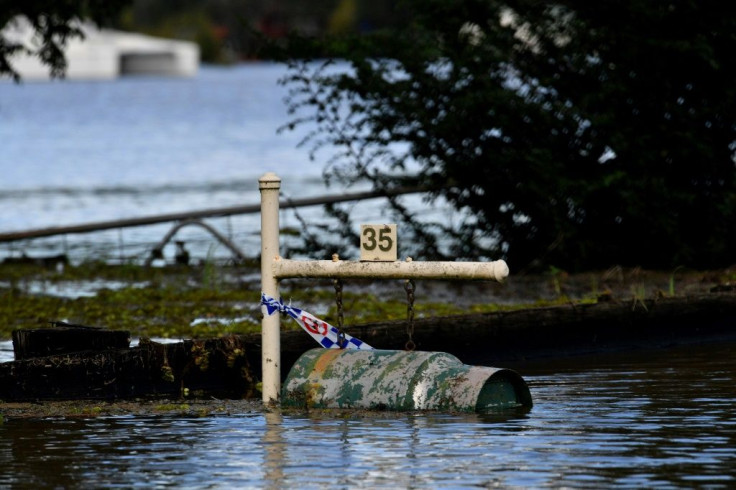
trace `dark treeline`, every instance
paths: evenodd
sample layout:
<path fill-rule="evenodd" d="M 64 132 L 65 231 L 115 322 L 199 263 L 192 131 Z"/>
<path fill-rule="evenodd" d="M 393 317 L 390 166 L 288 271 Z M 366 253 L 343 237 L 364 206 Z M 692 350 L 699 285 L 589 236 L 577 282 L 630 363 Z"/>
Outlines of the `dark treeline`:
<path fill-rule="evenodd" d="M 278 40 L 293 32 L 308 36 L 354 32 L 366 32 L 395 22 L 392 12 L 392 0 L 313 0 L 307 1 L 291 0 L 207 0 L 134 0 L 120 14 L 114 25 L 119 28 L 132 31 L 145 32 L 155 35 L 196 41 L 200 45 L 203 62 L 229 62 L 261 56 L 264 40 Z"/>
<path fill-rule="evenodd" d="M 369 31 L 399 22 L 393 11 L 394 0 L 239 0 L 81 0 L 73 2 L 61 2 L 53 0 L 0 0 L 0 26 L 5 26 L 19 15 L 32 22 L 42 41 L 40 48 L 34 51 L 53 69 L 55 76 L 62 76 L 64 64 L 60 48 L 68 38 L 80 35 L 72 21 L 82 19 L 91 19 L 101 26 L 171 38 L 194 41 L 199 44 L 203 62 L 230 62 L 262 56 L 263 43 L 284 38 L 293 33 L 309 36 Z M 6 63 L 6 55 L 24 49 L 0 37 L 0 74 L 11 73 Z"/>
<path fill-rule="evenodd" d="M 328 145 L 342 151 L 327 168 L 327 176 L 348 182 L 369 181 L 379 188 L 408 184 L 428 187 L 469 215 L 463 223 L 421 223 L 395 201 L 396 214 L 413 233 L 414 257 L 505 257 L 515 270 L 557 267 L 575 270 L 623 265 L 656 268 L 727 266 L 733 264 L 736 247 L 736 56 L 736 4 L 711 1 L 586 1 L 407 0 L 402 3 L 407 21 L 398 29 L 313 44 L 316 53 L 330 50 L 352 68 L 337 74 L 333 67 L 296 62 L 288 83 L 292 88 L 291 106 L 298 118 L 320 127 L 311 140 L 315 150 Z M 305 53 L 305 41 L 291 44 L 291 53 Z M 436 240 L 439 235 L 453 244 L 448 249 Z"/>

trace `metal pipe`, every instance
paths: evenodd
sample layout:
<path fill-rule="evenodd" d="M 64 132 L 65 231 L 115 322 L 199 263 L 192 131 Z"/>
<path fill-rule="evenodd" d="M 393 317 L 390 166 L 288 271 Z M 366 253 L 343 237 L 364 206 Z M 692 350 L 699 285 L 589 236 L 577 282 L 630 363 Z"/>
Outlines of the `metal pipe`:
<path fill-rule="evenodd" d="M 175 225 L 158 244 L 154 246 L 153 251 L 162 251 L 166 245 L 181 228 L 191 225 L 196 225 L 201 227 L 208 231 L 225 246 L 232 252 L 235 257 L 241 260 L 245 260 L 246 258 L 245 254 L 230 240 L 213 227 L 208 224 L 198 220 L 186 220 Z M 154 259 L 154 253 L 152 252 L 147 259 L 145 263 L 147 267 L 151 265 Z"/>
<path fill-rule="evenodd" d="M 271 265 L 274 259 L 279 256 L 279 195 L 281 180 L 275 173 L 268 172 L 259 179 L 259 188 L 261 195 L 261 272 L 262 292 L 274 298 L 280 298 L 278 280 L 274 275 Z M 268 315 L 266 308 L 262 305 L 262 398 L 264 405 L 278 405 L 280 397 L 280 366 L 281 362 L 280 341 L 280 314 Z"/>
<path fill-rule="evenodd" d="M 82 224 L 0 233 L 0 242 L 9 242 L 65 234 L 73 234 L 88 233 L 111 229 L 151 225 L 174 221 L 212 217 L 222 217 L 234 215 L 255 213 L 261 210 L 260 203 L 251 205 L 217 208 L 204 210 L 183 212 L 107 221 L 93 222 Z M 416 187 L 403 188 L 374 191 L 368 191 L 327 196 L 322 196 L 299 199 L 286 199 L 279 204 L 283 208 L 291 208 L 306 207 L 327 204 L 394 196 L 415 193 L 426 192 L 431 189 Z"/>
<path fill-rule="evenodd" d="M 509 275 L 509 269 L 505 261 L 501 260 L 481 263 L 477 262 L 414 262 L 409 259 L 403 262 L 382 262 L 334 261 L 323 260 L 315 261 L 303 261 L 284 259 L 277 256 L 272 262 L 271 272 L 276 279 L 309 277 L 316 278 L 364 278 L 387 279 L 432 279 L 455 280 L 493 280 L 501 282 Z"/>

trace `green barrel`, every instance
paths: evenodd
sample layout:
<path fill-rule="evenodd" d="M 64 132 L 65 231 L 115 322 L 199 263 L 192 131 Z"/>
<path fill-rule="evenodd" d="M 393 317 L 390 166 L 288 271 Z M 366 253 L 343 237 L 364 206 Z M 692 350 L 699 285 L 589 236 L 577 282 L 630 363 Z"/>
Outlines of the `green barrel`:
<path fill-rule="evenodd" d="M 283 385 L 281 406 L 303 408 L 354 408 L 403 411 L 430 410 L 472 412 L 486 412 L 518 407 L 531 407 L 532 399 L 526 383 L 517 372 L 507 369 L 464 365 L 456 357 L 446 353 L 433 352 L 382 350 L 348 350 L 315 348 L 306 352 L 296 361 Z"/>

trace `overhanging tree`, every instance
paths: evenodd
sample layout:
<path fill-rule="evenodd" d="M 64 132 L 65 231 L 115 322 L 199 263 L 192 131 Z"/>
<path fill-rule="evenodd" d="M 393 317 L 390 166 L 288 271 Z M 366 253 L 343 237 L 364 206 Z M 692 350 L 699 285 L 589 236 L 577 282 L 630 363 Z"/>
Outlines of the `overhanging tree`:
<path fill-rule="evenodd" d="M 295 124 L 308 121 L 317 128 L 308 140 L 316 147 L 333 146 L 340 150 L 326 169 L 327 176 L 349 182 L 368 179 L 378 188 L 409 183 L 424 185 L 466 212 L 467 220 L 452 227 L 435 224 L 434 234 L 399 207 L 420 240 L 426 240 L 425 257 L 448 254 L 465 257 L 506 257 L 516 269 L 537 265 L 580 269 L 618 264 L 665 268 L 680 265 L 711 267 L 733 263 L 731 251 L 736 249 L 736 101 L 733 84 L 736 42 L 736 6 L 720 2 L 571 1 L 559 2 L 456 0 L 409 0 L 401 4 L 409 20 L 401 30 L 339 40 L 328 45 L 334 55 L 347 61 L 347 69 L 335 70 L 330 64 L 298 63 L 285 82 L 291 87 Z M 439 232 L 453 244 L 443 252 L 434 240 Z"/>

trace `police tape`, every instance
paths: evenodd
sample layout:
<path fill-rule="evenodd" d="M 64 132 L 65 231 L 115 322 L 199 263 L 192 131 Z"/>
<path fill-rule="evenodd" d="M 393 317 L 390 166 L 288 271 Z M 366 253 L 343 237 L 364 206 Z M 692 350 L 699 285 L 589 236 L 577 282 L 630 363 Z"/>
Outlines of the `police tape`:
<path fill-rule="evenodd" d="M 278 300 L 263 293 L 261 294 L 261 304 L 265 309 L 267 314 L 271 315 L 277 312 L 284 313 L 293 319 L 316 341 L 325 348 L 340 348 L 362 350 L 373 350 L 373 347 L 358 339 L 347 334 L 341 332 L 335 327 L 326 322 L 303 310 L 284 304 L 282 300 Z"/>

